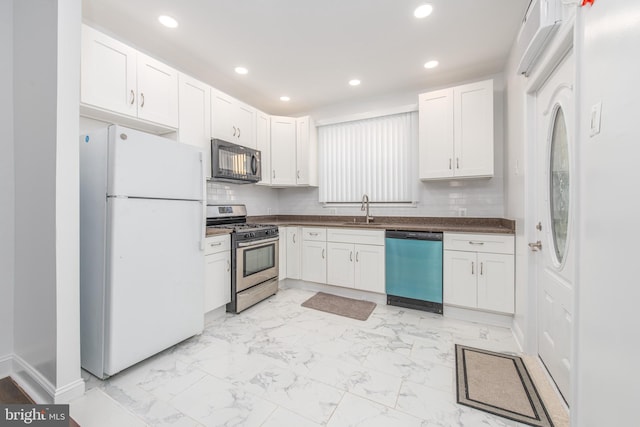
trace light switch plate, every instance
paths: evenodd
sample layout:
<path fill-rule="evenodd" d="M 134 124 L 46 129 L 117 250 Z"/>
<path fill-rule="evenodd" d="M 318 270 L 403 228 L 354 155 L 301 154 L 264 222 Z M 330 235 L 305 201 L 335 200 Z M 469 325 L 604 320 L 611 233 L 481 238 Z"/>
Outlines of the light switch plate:
<path fill-rule="evenodd" d="M 600 133 L 601 123 L 601 116 L 602 102 L 598 102 L 598 103 L 593 105 L 591 109 L 590 128 L 590 136 L 592 137 Z"/>

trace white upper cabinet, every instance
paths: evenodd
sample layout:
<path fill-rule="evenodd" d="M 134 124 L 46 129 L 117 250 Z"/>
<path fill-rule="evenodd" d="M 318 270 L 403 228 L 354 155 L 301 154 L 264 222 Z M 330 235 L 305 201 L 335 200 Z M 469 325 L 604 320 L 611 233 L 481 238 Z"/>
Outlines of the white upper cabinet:
<path fill-rule="evenodd" d="M 226 94 L 215 89 L 211 89 L 211 133 L 213 138 L 219 139 L 238 144 L 252 149 L 256 148 L 255 128 L 256 122 L 256 111 L 253 107 L 249 106 Z"/>
<path fill-rule="evenodd" d="M 494 130 L 493 125 L 493 80 L 479 82 L 427 93 L 419 95 L 419 148 L 420 180 L 480 177 L 493 177 Z"/>
<path fill-rule="evenodd" d="M 81 103 L 90 109 L 93 116 L 111 118 L 107 113 L 113 113 L 147 121 L 171 128 L 178 128 L 178 74 L 176 70 L 139 52 L 132 48 L 83 24 L 82 29 L 81 71 Z"/>
<path fill-rule="evenodd" d="M 211 172 L 210 143 L 211 132 L 210 120 L 211 116 L 210 111 L 210 87 L 207 85 L 184 74 L 179 73 L 179 127 L 178 138 L 179 142 L 189 144 L 197 147 L 205 153 L 206 161 L 205 173 L 206 177 L 210 177 Z"/>
<path fill-rule="evenodd" d="M 274 186 L 295 186 L 297 181 L 296 177 L 297 173 L 296 158 L 296 119 L 288 117 L 271 116 L 271 184 Z M 263 174 L 267 172 L 263 168 Z"/>
<path fill-rule="evenodd" d="M 300 186 L 317 186 L 317 130 L 313 121 L 310 117 L 293 118 L 289 117 L 271 116 L 271 139 L 270 143 L 271 153 L 270 173 L 271 185 L 277 187 Z M 263 178 L 269 169 L 263 167 Z"/>
<path fill-rule="evenodd" d="M 260 111 L 256 111 L 256 144 L 257 148 L 261 153 L 261 167 L 262 179 L 256 184 L 261 185 L 271 185 L 271 120 L 270 116 Z"/>
<path fill-rule="evenodd" d="M 296 118 L 296 184 L 302 186 L 317 186 L 317 130 L 313 121 L 309 116 Z"/>

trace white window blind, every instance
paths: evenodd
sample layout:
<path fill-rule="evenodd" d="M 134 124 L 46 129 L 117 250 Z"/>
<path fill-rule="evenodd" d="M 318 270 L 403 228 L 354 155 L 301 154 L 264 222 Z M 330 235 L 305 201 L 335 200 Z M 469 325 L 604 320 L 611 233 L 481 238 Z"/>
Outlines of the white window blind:
<path fill-rule="evenodd" d="M 405 203 L 414 201 L 413 180 L 414 162 L 411 156 L 417 146 L 417 112 L 411 112 L 323 126 L 318 129 L 318 139 L 320 167 L 320 186 L 319 197 L 321 203 L 360 203 L 363 194 L 367 194 L 372 202 L 383 203 Z"/>

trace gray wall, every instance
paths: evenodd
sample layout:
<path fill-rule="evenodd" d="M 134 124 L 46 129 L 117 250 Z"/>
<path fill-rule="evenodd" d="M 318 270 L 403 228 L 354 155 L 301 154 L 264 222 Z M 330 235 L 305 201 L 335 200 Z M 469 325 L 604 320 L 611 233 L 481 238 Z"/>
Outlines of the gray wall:
<path fill-rule="evenodd" d="M 14 98 L 15 172 L 15 248 L 14 352 L 28 364 L 35 368 L 52 384 L 56 383 L 56 227 L 55 219 L 56 199 L 56 176 L 57 60 L 56 31 L 57 1 L 14 1 L 14 92 L 19 95 Z"/>
<path fill-rule="evenodd" d="M 37 393 L 43 390 L 54 395 L 36 394 L 36 400 L 62 402 L 84 392 L 84 387 L 80 377 L 79 308 L 78 168 L 79 65 L 81 8 L 79 0 L 15 0 L 13 17 L 14 55 L 14 95 L 13 110 L 15 189 L 15 274 L 13 326 L 15 363 L 13 374 L 28 386 L 36 380 L 40 387 L 26 390 Z"/>
<path fill-rule="evenodd" d="M 1 1 L 0 6 L 0 55 L 3 59 L 0 63 L 0 121 L 3 136 L 0 140 L 0 377 L 8 375 L 9 362 L 2 363 L 3 358 L 9 357 L 13 350 L 13 299 L 14 277 L 14 197 L 13 124 L 13 1 Z"/>

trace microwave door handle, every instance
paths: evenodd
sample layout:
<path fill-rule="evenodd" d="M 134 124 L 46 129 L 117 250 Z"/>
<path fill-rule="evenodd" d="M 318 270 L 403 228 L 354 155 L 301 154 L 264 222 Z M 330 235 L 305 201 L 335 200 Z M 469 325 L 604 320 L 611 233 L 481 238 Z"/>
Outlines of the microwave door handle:
<path fill-rule="evenodd" d="M 252 155 L 251 160 L 251 170 L 253 175 L 255 175 L 257 172 L 257 159 L 255 155 Z"/>

